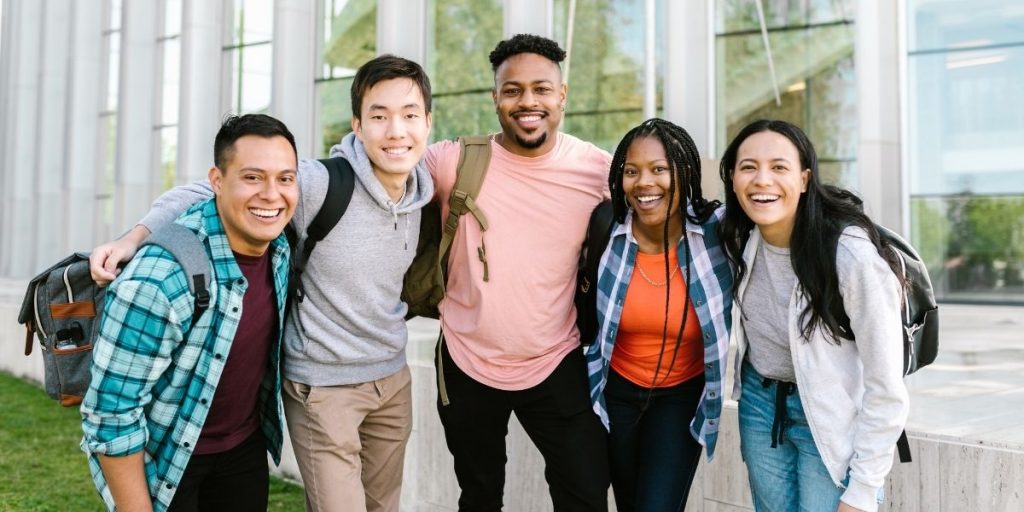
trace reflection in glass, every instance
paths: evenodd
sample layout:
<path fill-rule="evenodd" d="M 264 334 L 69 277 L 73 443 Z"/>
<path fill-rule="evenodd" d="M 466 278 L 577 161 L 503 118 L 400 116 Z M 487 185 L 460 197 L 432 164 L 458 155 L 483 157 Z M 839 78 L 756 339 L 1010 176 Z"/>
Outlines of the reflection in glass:
<path fill-rule="evenodd" d="M 594 2 L 578 2 L 576 6 L 570 54 L 569 94 L 563 130 L 612 152 L 624 133 L 643 120 L 644 84 L 643 80 L 645 27 L 644 22 L 644 2 L 640 0 L 601 0 Z M 568 0 L 554 0 L 554 38 L 564 47 L 568 38 L 569 4 Z M 659 22 L 655 30 L 656 82 L 657 86 L 655 104 L 660 111 L 662 102 L 661 85 L 664 74 L 662 57 L 665 53 L 663 27 Z M 656 19 L 664 20 L 664 1 L 656 1 Z"/>
<path fill-rule="evenodd" d="M 856 7 L 856 0 L 761 0 L 763 7 L 766 26 L 770 29 L 775 28 L 825 24 L 833 22 L 845 23 L 846 20 L 853 20 Z M 746 31 L 760 32 L 760 25 L 755 2 L 751 0 L 717 0 L 716 4 L 715 29 L 718 34 Z"/>
<path fill-rule="evenodd" d="M 492 133 L 499 130 L 492 99 L 493 73 L 488 58 L 489 53 L 502 38 L 502 2 L 498 0 L 432 0 L 427 4 L 431 21 L 428 28 L 430 45 L 427 54 L 427 70 L 432 82 L 433 98 L 433 117 L 432 140 L 450 139 L 463 135 Z"/>
<path fill-rule="evenodd" d="M 240 47 L 228 51 L 232 67 L 231 86 L 231 104 L 236 114 L 255 113 L 267 113 L 271 102 L 272 70 L 272 47 L 269 43 Z"/>
<path fill-rule="evenodd" d="M 927 0 L 908 0 L 908 49 L 912 52 L 921 51 L 980 47 L 1021 43 L 1024 35 L 1024 4 L 1017 0 L 975 0 L 971 1 Z"/>
<path fill-rule="evenodd" d="M 273 8 L 274 0 L 235 0 L 233 13 L 234 17 L 231 43 L 233 46 L 244 45 L 261 42 L 268 42 L 272 39 L 273 31 Z"/>
<path fill-rule="evenodd" d="M 316 80 L 318 115 L 322 143 L 318 149 L 320 156 L 326 156 L 333 145 L 338 143 L 351 129 L 351 101 L 350 92 L 351 82 L 358 67 L 376 55 L 376 27 L 377 9 L 376 2 L 372 0 L 324 0 L 324 17 L 322 21 L 322 47 L 320 76 Z"/>
<path fill-rule="evenodd" d="M 175 186 L 177 174 L 176 167 L 177 143 L 178 141 L 177 126 L 168 126 L 159 130 L 160 153 L 161 187 L 163 191 Z"/>
<path fill-rule="evenodd" d="M 823 180 L 851 187 L 856 183 L 857 118 L 853 19 L 836 19 L 840 14 L 852 15 L 853 7 L 841 2 L 766 2 L 766 18 L 770 47 L 780 94 L 780 104 L 776 104 L 766 51 L 756 15 L 750 2 L 723 0 L 717 3 L 720 26 L 738 30 L 716 36 L 716 140 L 719 153 L 743 126 L 755 120 L 766 118 L 785 120 L 802 127 L 814 143 L 819 156 Z M 816 25 L 809 25 L 814 20 L 826 20 Z"/>

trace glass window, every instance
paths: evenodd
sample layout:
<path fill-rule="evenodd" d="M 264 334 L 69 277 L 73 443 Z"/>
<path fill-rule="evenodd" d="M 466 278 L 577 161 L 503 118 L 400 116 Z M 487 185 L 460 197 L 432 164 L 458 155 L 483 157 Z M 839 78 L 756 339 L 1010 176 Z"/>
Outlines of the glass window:
<path fill-rule="evenodd" d="M 643 121 L 645 40 L 644 0 L 605 0 L 594 2 L 577 2 L 574 18 L 570 19 L 568 0 L 554 0 L 554 39 L 570 53 L 563 69 L 568 68 L 569 92 L 563 130 L 613 152 L 626 131 Z M 656 52 L 656 109 L 660 114 L 662 107 L 661 85 L 664 77 L 662 57 L 665 53 L 663 23 L 657 23 L 655 30 Z M 659 0 L 656 4 L 656 20 L 664 20 L 664 2 Z M 571 35 L 571 48 L 566 47 Z"/>
<path fill-rule="evenodd" d="M 488 55 L 502 38 L 502 2 L 498 0 L 433 0 L 428 4 L 429 30 L 429 45 L 427 70 L 431 79 L 433 99 L 433 118 L 432 139 L 437 140 L 449 139 L 464 135 L 492 133 L 499 130 L 491 92 L 494 82 Z"/>
<path fill-rule="evenodd" d="M 177 181 L 176 161 L 177 151 L 177 132 L 180 92 L 180 44 L 182 0 L 164 0 L 162 4 L 164 21 L 163 32 L 157 39 L 160 57 L 162 61 L 159 83 L 161 83 L 160 104 L 157 123 L 154 127 L 160 174 L 159 182 L 163 190 L 173 187 Z"/>
<path fill-rule="evenodd" d="M 1024 98 L 1019 91 L 1024 78 L 1024 8 L 1013 1 L 982 1 L 969 3 L 908 0 L 908 44 L 907 143 L 912 238 L 927 263 L 940 300 L 1023 303 L 1024 299 L 1024 145 Z"/>
<path fill-rule="evenodd" d="M 116 164 L 119 75 L 119 64 L 121 33 L 122 0 L 108 0 L 103 3 L 104 16 L 102 64 L 106 71 L 100 75 L 104 77 L 102 102 L 97 129 L 97 137 L 99 165 L 97 165 L 96 186 L 95 234 L 97 240 L 111 240 L 115 235 L 113 231 L 113 218 Z"/>
<path fill-rule="evenodd" d="M 717 0 L 716 5 L 716 147 L 719 154 L 743 126 L 756 119 L 769 118 L 786 120 L 803 128 L 815 145 L 824 179 L 829 182 L 851 185 L 856 182 L 855 170 L 857 137 L 856 86 L 854 68 L 854 2 L 850 0 L 839 1 L 771 0 L 764 2 L 764 16 L 779 98 L 777 104 L 768 53 L 762 36 L 759 16 L 754 2 L 736 0 Z"/>
<path fill-rule="evenodd" d="M 229 109 L 235 114 L 254 113 L 266 113 L 269 109 L 271 99 L 272 63 L 273 0 L 234 0 L 231 19 L 230 36 L 227 44 L 224 48 L 229 73 L 230 101 Z"/>
<path fill-rule="evenodd" d="M 376 40 L 377 6 L 374 0 L 323 0 L 321 67 L 316 82 L 317 108 L 321 137 L 319 156 L 326 156 L 333 145 L 338 143 L 351 129 L 351 101 L 350 94 L 351 82 L 358 67 L 376 56 Z"/>

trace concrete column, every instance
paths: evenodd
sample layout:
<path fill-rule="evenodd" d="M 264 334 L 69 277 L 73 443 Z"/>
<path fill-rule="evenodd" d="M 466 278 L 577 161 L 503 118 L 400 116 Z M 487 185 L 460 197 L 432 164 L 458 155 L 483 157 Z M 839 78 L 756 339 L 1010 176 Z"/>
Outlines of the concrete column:
<path fill-rule="evenodd" d="M 392 54 L 418 62 L 422 65 L 426 65 L 427 41 L 426 29 L 427 25 L 427 0 L 379 0 L 377 8 L 377 25 L 376 38 L 377 54 Z"/>
<path fill-rule="evenodd" d="M 6 1 L 3 7 L 3 66 L 0 81 L 3 98 L 3 136 L 0 140 L 2 147 L 0 154 L 0 170 L 3 174 L 2 237 L 0 275 L 15 277 L 28 277 L 35 271 L 35 174 L 38 170 L 36 138 L 38 133 L 40 90 L 40 72 L 43 54 L 41 42 L 46 38 L 43 29 L 44 4 L 40 2 L 19 2 Z"/>
<path fill-rule="evenodd" d="M 64 208 L 60 222 L 66 229 L 67 246 L 61 252 L 89 249 L 102 240 L 95 240 L 94 213 L 97 207 L 95 186 L 100 149 L 95 135 L 102 102 L 100 86 L 102 82 L 103 17 L 102 0 L 76 0 L 71 3 L 70 52 L 67 94 L 67 117 L 63 132 L 63 158 Z"/>
<path fill-rule="evenodd" d="M 220 109 L 223 15 L 223 3 L 206 0 L 184 0 L 181 39 L 181 57 L 179 118 L 177 163 L 179 184 L 186 183 L 206 178 L 208 169 L 213 165 L 212 147 L 223 114 Z"/>
<path fill-rule="evenodd" d="M 693 138 L 703 157 L 715 157 L 713 121 L 715 117 L 715 87 L 713 6 L 710 0 L 699 0 L 691 2 L 664 2 L 666 23 L 665 30 L 666 41 L 665 70 L 663 94 L 664 114 L 667 119 L 685 128 Z"/>
<path fill-rule="evenodd" d="M 276 0 L 274 8 L 273 61 L 271 113 L 286 124 L 295 137 L 299 155 L 313 156 L 316 138 L 314 134 L 314 104 L 315 92 L 314 83 L 316 60 L 316 40 L 318 36 L 315 3 L 307 0 Z"/>
<path fill-rule="evenodd" d="M 553 36 L 553 0 L 503 0 L 504 14 L 503 35 L 506 39 L 520 33 L 526 33 L 538 35 L 549 38 Z"/>
<path fill-rule="evenodd" d="M 152 199 L 160 190 L 159 169 L 153 168 L 155 146 L 152 134 L 153 128 L 157 123 L 158 61 L 158 46 L 155 39 L 160 32 L 157 2 L 123 2 L 122 18 L 117 137 L 113 231 L 119 233 L 129 228 L 148 211 Z"/>
<path fill-rule="evenodd" d="M 34 236 L 35 251 L 34 258 L 36 264 L 58 260 L 65 249 L 67 227 L 63 222 L 62 210 L 72 207 L 63 201 L 65 154 L 57 148 L 64 146 L 67 114 L 68 76 L 69 38 L 59 36 L 71 33 L 71 0 L 47 0 L 42 2 L 44 22 L 40 36 L 41 55 L 39 75 L 38 118 L 34 144 L 36 166 L 34 171 L 33 209 L 36 226 Z"/>
<path fill-rule="evenodd" d="M 876 1 L 857 2 L 855 42 L 855 62 L 858 108 L 858 159 L 859 190 L 864 200 L 866 212 L 878 223 L 905 234 L 902 178 L 900 151 L 900 81 L 899 64 L 900 58 L 898 2 Z"/>

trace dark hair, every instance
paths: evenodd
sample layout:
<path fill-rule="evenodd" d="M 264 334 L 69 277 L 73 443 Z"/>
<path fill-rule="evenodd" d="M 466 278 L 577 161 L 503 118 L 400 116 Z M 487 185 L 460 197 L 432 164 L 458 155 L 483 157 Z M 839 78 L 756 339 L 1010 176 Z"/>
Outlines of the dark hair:
<path fill-rule="evenodd" d="M 227 163 L 234 156 L 234 143 L 243 136 L 252 135 L 267 138 L 278 136 L 284 137 L 290 144 L 297 157 L 296 146 L 294 137 L 284 123 L 273 117 L 262 114 L 246 114 L 241 116 L 231 115 L 225 118 L 216 136 L 214 146 L 214 158 L 215 166 L 223 172 Z"/>
<path fill-rule="evenodd" d="M 847 226 L 858 226 L 866 231 L 872 244 L 898 277 L 898 264 L 894 255 L 881 240 L 877 229 L 869 217 L 864 213 L 861 199 L 852 192 L 835 186 L 822 184 L 815 149 L 805 133 L 797 126 L 781 120 L 759 120 L 745 126 L 727 147 L 720 162 L 720 176 L 724 184 L 725 200 L 725 216 L 719 228 L 721 240 L 727 256 L 734 265 L 735 282 L 739 283 L 747 270 L 741 254 L 755 225 L 742 209 L 731 183 L 737 161 L 739 148 L 746 139 L 757 133 L 769 131 L 782 135 L 792 143 L 798 151 L 801 169 L 810 170 L 806 191 L 799 198 L 790 244 L 790 259 L 801 290 L 808 297 L 808 305 L 800 314 L 801 333 L 809 341 L 812 332 L 820 326 L 836 345 L 841 343 L 840 338 L 852 339 L 852 334 L 847 331 L 849 320 L 844 308 L 839 288 L 836 260 L 839 237 Z"/>
<path fill-rule="evenodd" d="M 427 113 L 431 112 L 432 104 L 431 87 L 429 78 L 423 68 L 417 63 L 408 59 L 388 54 L 384 54 L 368 61 L 358 68 L 352 83 L 351 88 L 352 116 L 356 119 L 361 119 L 361 109 L 363 98 L 371 88 L 380 82 L 393 79 L 404 78 L 412 80 L 418 87 L 424 99 L 424 108 Z"/>
<path fill-rule="evenodd" d="M 704 223 L 719 205 L 718 201 L 708 201 L 703 197 L 701 187 L 701 164 L 699 152 L 691 136 L 681 127 L 671 122 L 658 118 L 650 118 L 627 132 L 618 145 L 612 160 L 609 175 L 609 186 L 613 208 L 613 216 L 616 222 L 624 223 L 628 208 L 623 187 L 623 179 L 626 156 L 631 145 L 637 140 L 650 137 L 658 140 L 664 149 L 671 169 L 667 209 L 671 211 L 677 185 L 683 187 L 678 213 L 683 226 L 682 236 L 686 274 L 684 282 L 689 283 L 691 279 L 690 250 L 685 228 L 687 219 L 698 224 Z M 671 288 L 671 276 L 669 264 L 669 224 L 666 220 L 663 230 L 664 276 L 666 280 L 666 290 L 662 346 L 654 374 L 651 389 L 659 386 L 657 380 L 666 346 Z M 672 370 L 680 347 L 689 308 L 684 308 L 682 319 L 666 374 L 662 380 L 667 380 Z M 689 301 L 688 290 L 684 285 L 685 301 Z"/>
<path fill-rule="evenodd" d="M 493 71 L 497 71 L 498 67 L 506 60 L 512 56 L 524 53 L 532 53 L 540 55 L 552 61 L 557 65 L 565 59 L 566 53 L 554 40 L 531 34 L 518 34 L 508 39 L 499 42 L 489 56 Z"/>

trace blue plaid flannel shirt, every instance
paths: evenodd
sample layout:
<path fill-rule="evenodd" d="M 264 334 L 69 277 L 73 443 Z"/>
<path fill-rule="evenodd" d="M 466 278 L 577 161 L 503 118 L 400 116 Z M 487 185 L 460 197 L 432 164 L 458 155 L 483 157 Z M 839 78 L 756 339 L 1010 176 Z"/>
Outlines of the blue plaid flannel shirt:
<path fill-rule="evenodd" d="M 688 290 L 699 320 L 704 344 L 705 386 L 693 421 L 690 427 L 692 435 L 706 448 L 708 460 L 712 459 L 717 438 L 723 400 L 723 380 L 727 362 L 731 317 L 733 276 L 731 267 L 719 243 L 717 228 L 725 209 L 720 206 L 703 225 L 696 225 L 687 220 L 685 229 L 689 240 L 693 267 Z M 635 263 L 638 245 L 631 231 L 632 211 L 623 224 L 616 224 L 598 269 L 597 298 L 598 337 L 585 350 L 587 362 L 591 398 L 594 410 L 608 429 L 609 423 L 603 392 L 605 386 L 626 293 Z M 681 240 L 676 249 L 682 270 L 685 276 L 684 249 Z"/>
<path fill-rule="evenodd" d="M 115 505 L 96 455 L 125 456 L 144 450 L 145 472 L 155 511 L 166 510 L 172 500 L 204 424 L 242 313 L 242 301 L 247 285 L 230 248 L 213 199 L 193 206 L 176 221 L 195 231 L 208 250 L 212 263 L 210 308 L 197 320 L 193 318 L 194 300 L 181 267 L 165 249 L 155 246 L 144 246 L 109 288 L 99 334 L 94 346 L 91 384 L 81 407 L 84 435 L 81 446 L 87 454 L 95 486 L 111 511 Z M 259 391 L 261 428 L 274 461 L 279 464 L 283 436 L 280 365 L 281 329 L 271 349 L 269 368 Z M 279 325 L 283 325 L 290 251 L 283 235 L 271 243 L 273 273 L 277 300 Z"/>

